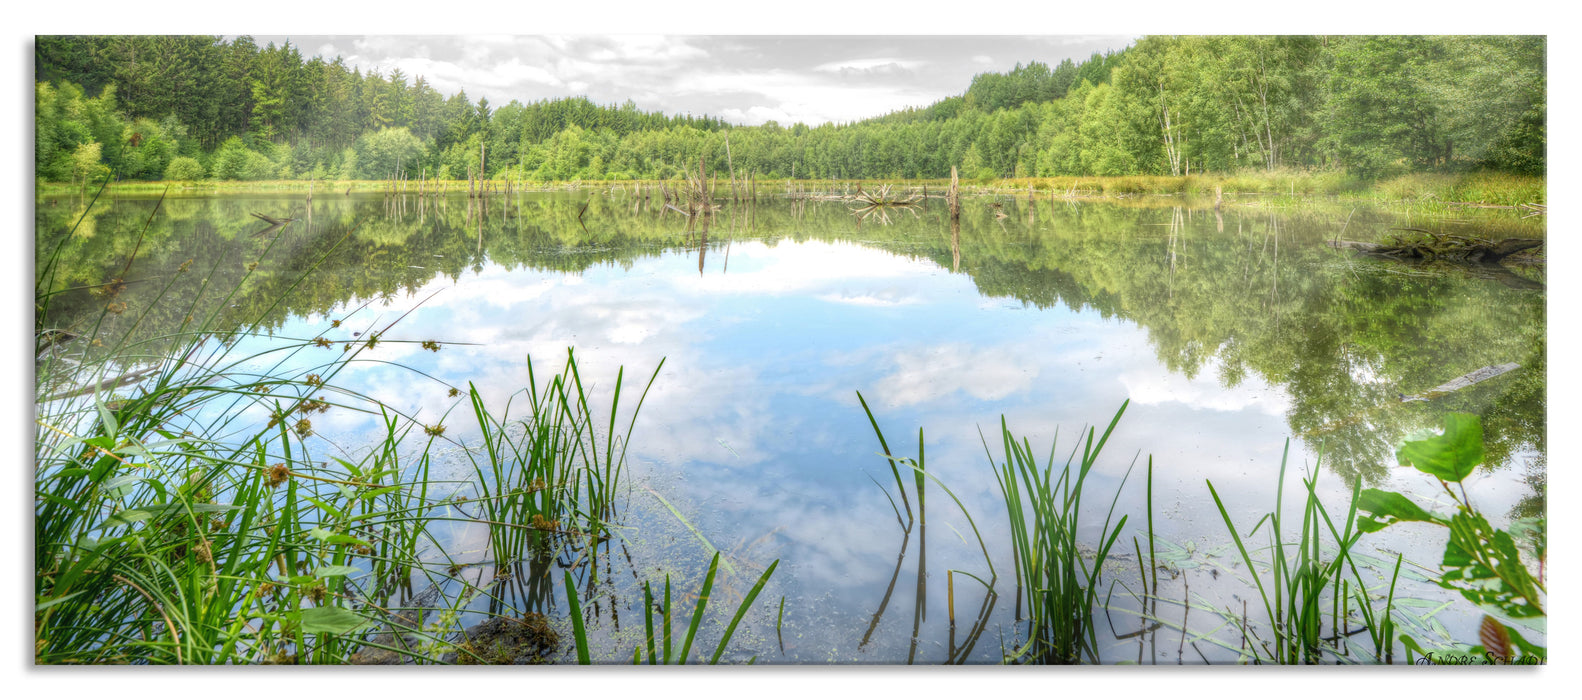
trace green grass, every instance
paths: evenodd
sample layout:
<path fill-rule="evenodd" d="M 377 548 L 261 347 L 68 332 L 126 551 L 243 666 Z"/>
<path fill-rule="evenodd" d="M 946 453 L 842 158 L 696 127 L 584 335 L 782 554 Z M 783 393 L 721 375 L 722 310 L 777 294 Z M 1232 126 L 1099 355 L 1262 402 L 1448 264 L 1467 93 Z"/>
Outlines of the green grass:
<path fill-rule="evenodd" d="M 1474 171 L 1460 174 L 1437 174 L 1423 173 L 1409 174 L 1378 182 L 1373 189 L 1375 196 L 1383 199 L 1446 203 L 1465 203 L 1502 206 L 1516 206 L 1546 203 L 1546 178 L 1485 171 Z"/>
<path fill-rule="evenodd" d="M 593 543 L 608 538 L 609 521 L 616 513 L 615 499 L 625 461 L 626 446 L 645 398 L 664 363 L 660 361 L 633 410 L 625 435 L 616 432 L 624 369 L 619 371 L 602 440 L 597 434 L 596 418 L 583 387 L 574 352 L 569 350 L 563 369 L 541 386 L 537 386 L 531 357 L 528 361 L 529 387 L 523 391 L 529 402 L 529 417 L 512 421 L 510 402 L 497 416 L 486 407 L 475 386 L 469 386 L 469 401 L 482 434 L 483 460 L 472 450 L 466 454 L 474 469 L 476 497 L 469 499 L 483 510 L 481 519 L 489 525 L 491 554 L 499 566 L 506 566 L 530 552 L 543 556 L 557 544 Z"/>
<path fill-rule="evenodd" d="M 1095 444 L 1093 428 L 1080 443 L 1082 458 L 1077 462 L 1075 449 L 1057 472 L 1055 468 L 1055 443 L 1042 470 L 1028 440 L 1017 440 L 1002 417 L 1001 430 L 1004 458 L 996 467 L 996 477 L 1008 510 L 1019 597 L 1025 600 L 1029 630 L 1024 644 L 1007 656 L 1010 661 L 1050 664 L 1098 663 L 1098 641 L 1093 621 L 1100 571 L 1128 518 L 1124 515 L 1110 527 L 1116 501 L 1111 501 L 1090 566 L 1079 537 L 1084 489 L 1088 478 L 1104 446 L 1126 409 L 1124 403 Z"/>
<path fill-rule="evenodd" d="M 249 354 L 232 352 L 243 341 L 259 345 L 247 322 L 236 330 L 210 334 L 219 310 L 170 336 L 136 340 L 134 322 L 119 338 L 100 333 L 107 310 L 73 325 L 74 340 L 39 343 L 34 479 L 35 664 L 164 664 L 349 663 L 361 652 L 388 651 L 409 661 L 433 662 L 449 648 L 459 608 L 494 594 L 458 575 L 464 568 L 431 531 L 437 522 L 478 520 L 458 511 L 454 485 L 431 479 L 432 449 L 444 432 L 336 383 L 336 379 L 389 325 L 346 347 L 313 342 L 337 334 L 338 320 L 317 331 L 318 339 L 275 339 Z M 626 440 L 615 432 L 621 378 L 606 422 L 597 425 L 573 356 L 559 374 L 529 393 L 533 416 L 507 429 L 509 409 L 496 417 L 473 390 L 468 397 L 484 437 L 488 462 L 475 462 L 497 562 L 547 544 L 529 537 L 558 533 L 568 540 L 597 537 L 615 513 Z M 329 411 L 364 415 L 378 426 L 371 444 L 338 456 L 313 432 L 313 417 Z M 50 327 L 51 278 L 61 247 L 57 245 L 37 273 L 38 328 Z M 138 376 L 115 397 L 98 388 L 103 377 Z M 414 601 L 411 590 L 425 583 L 440 590 L 436 599 Z M 413 607 L 440 609 L 438 619 L 428 625 Z M 218 290 L 223 310 L 237 290 Z M 177 303 L 161 294 L 154 304 Z M 196 314 L 197 298 L 183 302 Z"/>
<path fill-rule="evenodd" d="M 704 620 L 721 559 L 720 553 L 716 552 L 702 581 L 694 608 L 678 648 L 673 630 L 672 593 L 670 578 L 666 576 L 662 598 L 656 600 L 651 582 L 643 581 L 644 607 L 644 641 L 633 652 L 631 663 L 655 665 L 681 665 L 692 663 L 691 650 L 701 624 Z M 740 623 L 778 566 L 778 558 L 766 568 L 735 611 L 706 664 L 718 665 Z M 569 570 L 564 577 L 564 588 L 573 623 L 575 649 L 578 663 L 585 666 L 592 663 L 591 645 L 581 611 L 581 602 Z M 656 631 L 655 607 L 660 615 Z"/>
<path fill-rule="evenodd" d="M 1258 661 L 1279 664 L 1315 664 L 1330 661 L 1349 663 L 1357 660 L 1338 644 L 1349 630 L 1350 606 L 1354 600 L 1362 610 L 1380 659 L 1389 658 L 1389 636 L 1394 579 L 1382 613 L 1374 613 L 1366 585 L 1350 555 L 1362 532 L 1357 526 L 1357 509 L 1360 477 L 1353 485 L 1347 511 L 1339 527 L 1321 503 L 1317 491 L 1317 477 L 1303 478 L 1304 493 L 1299 532 L 1294 539 L 1285 528 L 1283 486 L 1289 448 L 1288 443 L 1281 463 L 1274 510 L 1261 518 L 1246 534 L 1250 538 L 1266 525 L 1267 547 L 1262 550 L 1267 559 L 1255 561 L 1212 482 L 1206 483 L 1259 596 L 1270 625 L 1264 634 L 1243 621 L 1243 631 L 1249 639 L 1252 653 Z M 1355 578 L 1345 577 L 1348 566 Z M 1323 633 L 1327 616 L 1329 635 Z M 1268 578 L 1258 572 L 1268 570 Z"/>

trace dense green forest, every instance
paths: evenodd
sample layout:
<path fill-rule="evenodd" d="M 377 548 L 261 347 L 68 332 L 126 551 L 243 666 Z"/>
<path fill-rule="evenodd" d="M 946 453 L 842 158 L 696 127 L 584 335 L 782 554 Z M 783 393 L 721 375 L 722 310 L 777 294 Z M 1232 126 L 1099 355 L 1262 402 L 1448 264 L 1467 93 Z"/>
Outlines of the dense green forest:
<path fill-rule="evenodd" d="M 209 36 L 39 36 L 35 48 L 36 177 L 41 181 L 76 182 L 111 174 L 120 179 L 220 180 L 433 178 L 459 179 L 485 172 L 491 178 L 541 180 L 669 178 L 702 155 L 711 169 L 779 178 L 943 178 L 957 165 L 968 178 L 1173 174 L 1321 168 L 1370 179 L 1417 171 L 1484 169 L 1542 176 L 1546 166 L 1546 40 L 1543 36 L 1147 37 L 1120 51 L 1051 66 L 1034 60 L 1007 73 L 981 73 L 960 96 L 850 124 L 733 126 L 715 118 L 670 116 L 573 97 L 496 106 L 460 93 L 444 97 L 420 76 L 367 72 L 318 57 L 304 60 L 297 47 Z"/>

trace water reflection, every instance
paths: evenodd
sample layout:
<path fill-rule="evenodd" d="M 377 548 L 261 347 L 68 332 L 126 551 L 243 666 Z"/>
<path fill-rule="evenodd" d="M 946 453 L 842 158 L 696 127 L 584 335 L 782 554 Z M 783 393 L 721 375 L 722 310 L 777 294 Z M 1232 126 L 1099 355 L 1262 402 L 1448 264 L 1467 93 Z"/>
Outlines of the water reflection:
<path fill-rule="evenodd" d="M 1294 436 L 1294 463 L 1327 465 L 1326 488 L 1338 492 L 1353 476 L 1399 488 L 1392 447 L 1450 410 L 1481 415 L 1492 465 L 1479 493 L 1489 512 L 1543 509 L 1546 395 L 1542 271 L 1418 267 L 1357 258 L 1324 245 L 1343 227 L 1348 239 L 1379 235 L 1404 219 L 1364 208 L 1268 209 L 968 200 L 955 226 L 938 205 L 864 225 L 844 204 L 797 201 L 724 208 L 701 227 L 639 196 L 559 194 L 492 199 L 319 196 L 310 207 L 285 199 L 172 199 L 143 234 L 152 200 L 111 201 L 68 240 L 47 325 L 70 330 L 100 319 L 116 332 L 153 342 L 197 318 L 305 339 L 328 318 L 354 318 L 348 328 L 375 328 L 411 312 L 338 379 L 419 419 L 439 419 L 456 406 L 448 390 L 472 381 L 495 408 L 526 383 L 524 357 L 555 357 L 574 344 L 596 399 L 611 391 L 616 366 L 640 375 L 667 357 L 632 443 L 633 472 L 739 564 L 736 587 L 773 558 L 785 562 L 761 602 L 786 596 L 787 633 L 766 634 L 773 617 L 751 622 L 787 662 L 987 661 L 999 658 L 997 644 L 978 643 L 987 628 L 1015 620 L 1014 604 L 986 590 L 980 605 L 958 571 L 987 576 L 956 505 L 930 490 L 932 537 L 888 529 L 893 507 L 873 480 L 889 478 L 852 391 L 861 389 L 886 426 L 927 428 L 930 471 L 950 485 L 989 543 L 1004 542 L 1004 516 L 976 430 L 1002 416 L 1037 445 L 1061 436 L 1133 402 L 1094 478 L 1102 492 L 1139 452 L 1156 457 L 1161 526 L 1175 543 L 1213 541 L 1222 527 L 1204 504 L 1203 479 L 1223 483 L 1248 513 L 1268 509 L 1283 441 Z M 644 572 L 695 577 L 703 549 L 684 531 L 669 540 L 643 536 L 653 554 L 628 552 Z M 1521 369 L 1427 402 L 1399 401 L 1481 367 L 1511 362 Z M 332 413 L 314 423 L 328 441 L 353 451 L 367 419 Z M 39 256 L 63 236 L 78 210 L 38 206 Z M 1140 631 L 1155 623 L 1121 614 L 1114 641 L 1141 658 Z M 124 273 L 126 313 L 103 315 L 106 300 L 91 290 Z M 637 488 L 632 512 L 653 533 L 671 516 Z M 300 216 L 300 220 L 260 237 L 253 210 Z M 1225 659 L 1211 649 L 1158 649 L 1149 633 L 1150 657 Z M 1488 217 L 1468 225 L 1531 234 L 1530 223 Z M 540 609 L 555 591 L 527 588 L 513 594 Z M 1141 513 L 1141 496 L 1129 488 L 1117 510 Z M 423 339 L 456 343 L 435 354 L 419 348 Z M 496 585 L 530 586 L 531 570 Z M 615 614 L 608 597 L 594 609 Z"/>

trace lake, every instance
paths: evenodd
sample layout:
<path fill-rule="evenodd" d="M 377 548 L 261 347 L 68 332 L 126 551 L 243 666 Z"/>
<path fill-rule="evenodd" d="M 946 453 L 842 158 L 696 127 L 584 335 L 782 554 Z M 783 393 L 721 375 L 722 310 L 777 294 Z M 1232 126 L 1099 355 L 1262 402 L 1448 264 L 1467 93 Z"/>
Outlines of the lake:
<path fill-rule="evenodd" d="M 256 333 L 231 338 L 237 358 L 282 343 L 329 337 L 335 346 L 291 355 L 288 366 L 307 370 L 390 325 L 335 378 L 338 386 L 376 399 L 424 425 L 447 425 L 434 467 L 466 494 L 466 450 L 478 441 L 469 406 L 449 390 L 474 385 L 492 411 L 520 405 L 530 356 L 540 383 L 574 350 L 592 401 L 606 406 L 623 367 L 622 421 L 661 359 L 629 441 L 619 536 L 593 565 L 606 573 L 583 606 L 604 661 L 629 661 L 642 624 L 642 579 L 694 592 L 715 549 L 725 561 L 699 638 L 706 649 L 769 562 L 780 564 L 732 641 L 727 660 L 802 664 L 996 662 L 1019 628 L 1006 513 L 991 461 L 1004 461 L 999 422 L 1060 465 L 1090 425 L 1102 430 L 1127 405 L 1089 480 L 1083 530 L 1096 537 L 1110 503 L 1130 518 L 1108 563 L 1097 627 L 1104 662 L 1236 662 L 1243 633 L 1231 622 L 1255 592 L 1205 483 L 1210 480 L 1243 534 L 1274 505 L 1285 454 L 1284 503 L 1300 503 L 1303 476 L 1340 512 L 1354 481 L 1454 507 L 1435 479 L 1396 464 L 1395 446 L 1454 411 L 1481 417 L 1488 459 L 1465 488 L 1496 527 L 1544 512 L 1546 494 L 1545 271 L 1542 265 L 1417 265 L 1360 256 L 1325 245 L 1336 238 L 1374 242 L 1399 226 L 1485 235 L 1543 237 L 1543 222 L 1513 212 L 1230 197 L 1225 207 L 1164 196 L 1081 201 L 997 194 L 966 197 L 955 233 L 943 202 L 859 214 L 848 201 L 776 198 L 725 205 L 703 227 L 628 188 L 516 193 L 484 200 L 368 194 L 294 195 L 168 196 L 102 198 L 89 209 L 74 197 L 40 200 L 36 215 L 39 265 L 65 239 L 48 327 L 98 331 L 155 346 L 193 317 L 213 316 L 219 332 L 249 321 Z M 1398 605 L 1418 620 L 1406 630 L 1423 641 L 1474 641 L 1481 612 L 1423 577 L 1439 564 L 1444 529 L 1402 525 L 1362 539 L 1381 576 L 1405 553 Z M 916 457 L 921 427 L 927 460 L 926 516 L 908 474 L 905 487 L 927 526 L 906 530 L 896 482 L 858 395 L 860 391 L 895 455 Z M 313 419 L 318 456 L 358 455 L 381 429 L 376 416 L 333 410 Z M 1145 477 L 1150 463 L 1161 604 L 1140 618 L 1139 556 L 1147 558 Z M 1427 400 L 1404 401 L 1481 368 L 1511 363 L 1519 369 Z M 489 562 L 478 531 L 461 525 L 445 534 L 458 561 Z M 497 606 L 523 601 L 565 618 L 559 588 L 533 595 L 502 585 Z M 118 277 L 126 282 L 112 314 L 94 288 Z M 273 231 L 251 213 L 300 219 Z"/>

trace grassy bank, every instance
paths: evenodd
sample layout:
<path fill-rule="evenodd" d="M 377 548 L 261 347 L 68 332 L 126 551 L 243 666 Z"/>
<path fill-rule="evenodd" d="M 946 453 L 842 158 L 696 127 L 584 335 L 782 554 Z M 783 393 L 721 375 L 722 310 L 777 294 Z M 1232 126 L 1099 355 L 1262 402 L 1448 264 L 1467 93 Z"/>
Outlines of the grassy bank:
<path fill-rule="evenodd" d="M 1546 178 L 1487 171 L 1459 173 L 1415 173 L 1377 181 L 1362 180 L 1337 171 L 1249 171 L 1232 174 L 1210 174 L 1183 176 L 1080 176 L 963 180 L 965 185 L 980 192 L 1024 195 L 1031 189 L 1037 197 L 1105 198 L 1154 195 L 1215 197 L 1217 191 L 1228 199 L 1245 201 L 1248 197 L 1332 197 L 1378 201 L 1514 207 L 1546 204 Z M 119 182 L 109 186 L 111 193 L 150 194 L 162 192 L 168 184 L 176 194 L 239 194 L 284 192 L 306 194 L 311 186 L 315 197 L 388 191 L 392 186 L 388 181 L 203 181 L 183 182 Z M 859 184 L 870 188 L 887 184 L 944 190 L 948 180 L 775 180 L 764 178 L 757 181 L 759 196 L 773 196 L 790 190 L 814 192 L 849 189 Z M 657 185 L 657 181 L 577 181 L 564 182 L 488 181 L 484 185 L 491 190 L 547 191 L 587 188 L 632 192 L 636 187 Z M 79 186 L 63 183 L 41 183 L 36 187 L 38 196 L 63 196 L 81 192 Z M 437 182 L 441 192 L 467 193 L 467 180 Z M 715 198 L 729 198 L 728 180 L 715 182 Z M 418 192 L 419 182 L 409 181 L 395 186 L 410 194 Z M 423 184 L 426 192 L 434 192 L 436 180 Z"/>

